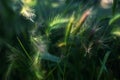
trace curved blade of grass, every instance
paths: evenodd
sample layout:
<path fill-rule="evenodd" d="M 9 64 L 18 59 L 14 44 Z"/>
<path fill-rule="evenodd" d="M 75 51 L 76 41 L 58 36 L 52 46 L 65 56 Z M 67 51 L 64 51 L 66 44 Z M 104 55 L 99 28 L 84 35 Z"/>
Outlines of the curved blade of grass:
<path fill-rule="evenodd" d="M 120 19 L 120 14 L 117 14 L 110 20 L 109 25 L 111 25 L 116 21 L 119 19 Z"/>

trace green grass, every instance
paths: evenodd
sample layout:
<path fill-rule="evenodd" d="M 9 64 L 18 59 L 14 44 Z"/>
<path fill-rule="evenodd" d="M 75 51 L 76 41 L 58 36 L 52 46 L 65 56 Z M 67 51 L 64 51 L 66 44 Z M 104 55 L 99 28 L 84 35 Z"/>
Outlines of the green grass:
<path fill-rule="evenodd" d="M 119 51 L 120 47 L 120 30 L 119 26 L 120 26 L 119 22 L 120 18 L 119 11 L 119 0 L 114 1 L 113 8 L 110 10 L 105 10 L 106 14 L 102 14 L 101 11 L 105 11 L 98 7 L 100 6 L 95 5 L 93 1 L 88 0 L 84 1 L 74 0 L 70 1 L 60 0 L 38 0 L 25 2 L 21 0 L 11 1 L 7 1 L 3 0 L 5 1 L 0 1 L 0 57 L 0 80 L 119 80 L 120 70 L 120 57 Z M 86 16 L 86 10 L 91 12 Z M 107 14 L 107 11 L 112 13 Z M 92 8 L 89 7 L 92 6 Z"/>

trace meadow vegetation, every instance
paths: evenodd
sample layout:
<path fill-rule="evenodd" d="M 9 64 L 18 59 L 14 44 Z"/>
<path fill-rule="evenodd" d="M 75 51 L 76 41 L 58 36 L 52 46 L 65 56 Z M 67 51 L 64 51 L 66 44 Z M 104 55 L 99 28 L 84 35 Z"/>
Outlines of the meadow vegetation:
<path fill-rule="evenodd" d="M 120 0 L 114 0 L 110 8 L 106 9 L 99 6 L 99 0 L 0 0 L 0 80 L 119 80 L 120 78 L 120 51 L 119 53 L 120 47 Z"/>

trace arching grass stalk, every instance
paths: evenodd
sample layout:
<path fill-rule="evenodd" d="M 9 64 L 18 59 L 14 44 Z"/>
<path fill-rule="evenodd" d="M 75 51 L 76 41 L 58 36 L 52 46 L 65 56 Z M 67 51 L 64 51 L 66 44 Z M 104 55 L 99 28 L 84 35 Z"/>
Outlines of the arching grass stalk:
<path fill-rule="evenodd" d="M 68 24 L 67 29 L 66 27 L 65 39 L 65 45 L 68 45 L 68 42 L 70 34 L 74 20 L 75 16 L 74 18 L 74 13 L 73 13 Z"/>
<path fill-rule="evenodd" d="M 111 18 L 110 22 L 109 20 L 109 25 L 115 24 L 114 23 L 118 20 L 120 20 L 120 14 L 116 14 L 116 15 L 112 17 L 114 18 Z"/>

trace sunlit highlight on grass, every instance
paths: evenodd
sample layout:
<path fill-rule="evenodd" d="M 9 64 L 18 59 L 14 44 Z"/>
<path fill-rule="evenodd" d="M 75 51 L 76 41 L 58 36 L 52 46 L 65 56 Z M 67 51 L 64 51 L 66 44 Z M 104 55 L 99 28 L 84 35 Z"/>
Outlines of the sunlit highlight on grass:
<path fill-rule="evenodd" d="M 119 27 L 114 29 L 113 28 L 112 34 L 116 36 L 120 36 L 120 28 Z"/>

